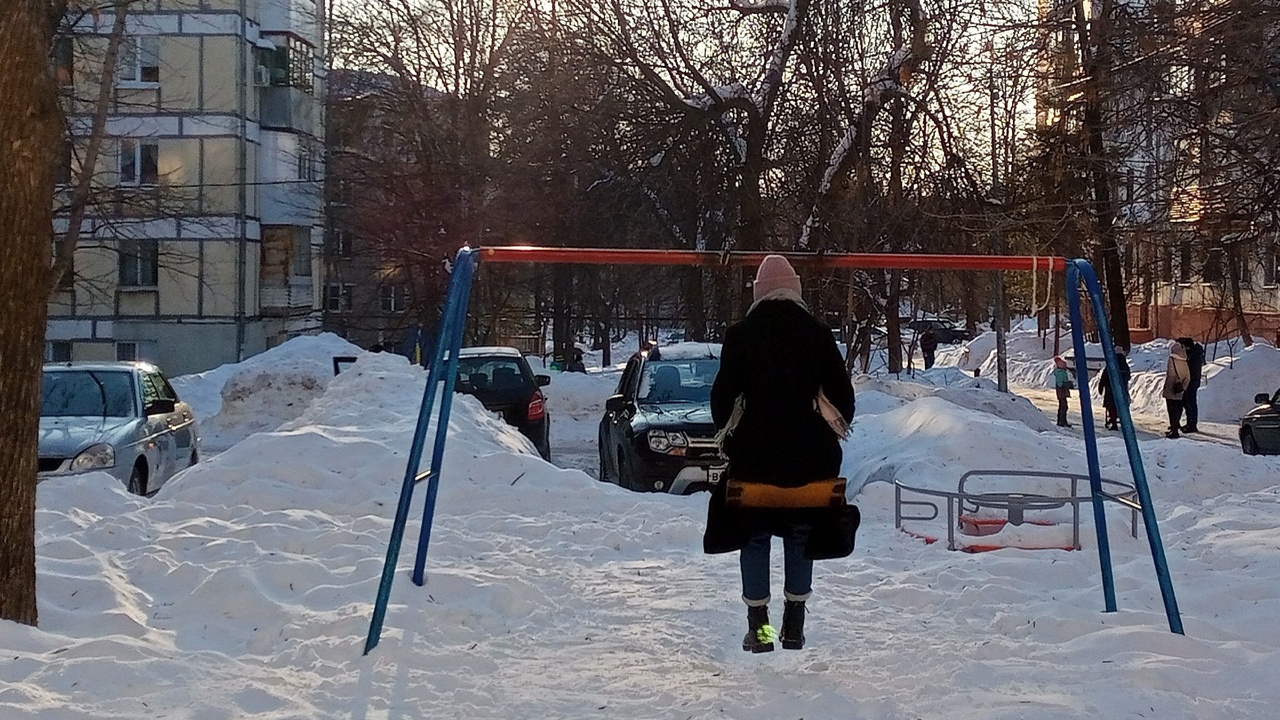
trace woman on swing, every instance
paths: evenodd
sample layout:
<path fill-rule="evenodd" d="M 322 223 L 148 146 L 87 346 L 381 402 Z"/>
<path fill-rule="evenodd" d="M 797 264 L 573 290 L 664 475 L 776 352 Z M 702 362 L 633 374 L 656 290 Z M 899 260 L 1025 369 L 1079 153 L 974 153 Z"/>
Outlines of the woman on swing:
<path fill-rule="evenodd" d="M 782 537 L 785 563 L 784 610 L 780 640 L 784 649 L 803 648 L 805 603 L 812 593 L 813 560 L 847 556 L 851 552 L 858 511 L 844 502 L 844 481 L 838 479 L 842 459 L 841 440 L 855 409 L 854 392 L 831 330 L 812 316 L 802 299 L 800 279 L 784 256 L 768 255 L 760 265 L 753 288 L 754 303 L 743 320 L 726 330 L 720 365 L 711 393 L 711 409 L 729 463 L 726 480 L 712 491 L 703 549 L 709 553 L 739 552 L 743 600 L 747 606 L 748 628 L 742 649 L 752 652 L 771 652 L 775 635 L 767 617 L 770 599 L 769 558 L 773 536 Z"/>

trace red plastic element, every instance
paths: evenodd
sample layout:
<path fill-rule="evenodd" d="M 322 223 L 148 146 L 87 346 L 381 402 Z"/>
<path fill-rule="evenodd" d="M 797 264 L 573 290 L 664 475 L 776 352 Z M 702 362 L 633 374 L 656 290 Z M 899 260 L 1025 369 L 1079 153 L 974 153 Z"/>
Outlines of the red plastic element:
<path fill-rule="evenodd" d="M 1001 518 L 980 518 L 961 514 L 958 518 L 958 529 L 963 534 L 971 536 L 983 536 L 995 534 L 1002 530 L 1008 523 L 1007 519 Z M 1041 519 L 1026 520 L 1024 524 L 1046 527 L 1054 525 L 1052 521 Z"/>
<path fill-rule="evenodd" d="M 727 266 L 758 266 L 769 252 L 740 252 L 722 253 L 706 251 L 652 249 L 564 248 L 524 246 L 501 246 L 479 248 L 479 260 L 491 263 L 589 264 Z M 850 268 L 988 271 L 1065 271 L 1066 259 L 1062 257 L 870 253 L 775 253 L 785 256 L 794 266 L 812 269 Z"/>

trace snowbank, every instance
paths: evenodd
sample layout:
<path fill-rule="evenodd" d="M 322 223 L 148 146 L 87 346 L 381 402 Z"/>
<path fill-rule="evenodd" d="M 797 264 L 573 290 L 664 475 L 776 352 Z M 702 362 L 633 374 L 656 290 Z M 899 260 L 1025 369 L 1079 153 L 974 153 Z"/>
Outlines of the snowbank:
<path fill-rule="evenodd" d="M 310 402 L 320 395 L 334 374 L 333 356 L 363 356 L 366 352 L 331 332 L 318 335 L 297 337 L 239 363 L 226 364 L 205 372 L 173 378 L 171 382 L 180 397 L 191 406 L 200 424 L 205 450 L 214 452 L 221 451 L 254 433 L 270 430 L 300 415 Z"/>
<path fill-rule="evenodd" d="M 893 480 L 950 489 L 967 468 L 1080 469 L 1085 465 L 1077 437 L 1037 429 L 1024 407 L 982 388 L 860 382 L 859 413 L 845 448 L 845 473 L 859 485 L 863 522 L 853 557 L 819 563 L 807 618 L 805 651 L 749 655 L 738 647 L 745 625 L 736 556 L 705 556 L 700 548 L 707 496 L 638 495 L 544 463 L 521 436 L 463 396 L 454 403 L 423 588 L 407 582 L 422 516 L 423 487 L 416 489 L 380 646 L 369 656 L 362 654 L 425 377 L 422 371 L 391 355 L 363 355 L 296 416 L 275 431 L 258 433 L 180 475 L 151 499 L 132 497 L 104 473 L 51 479 L 38 485 L 37 538 L 40 628 L 0 622 L 0 717 L 62 718 L 526 718 L 909 718 L 1080 720 L 1097 717 L 1271 718 L 1280 699 L 1280 627 L 1273 621 L 1280 608 L 1280 462 L 1209 443 L 1145 440 L 1143 451 L 1187 636 L 1168 633 L 1145 539 L 1127 536 L 1128 512 L 1108 509 L 1119 612 L 1104 614 L 1089 512 L 1085 514 L 1084 552 L 1012 551 L 967 555 L 926 544 L 893 528 Z M 608 385 L 605 377 L 553 378 L 565 414 Z M 1103 474 L 1120 479 L 1127 465 L 1117 437 L 1101 440 Z M 773 588 L 781 596 L 780 560 L 775 552 Z"/>
<path fill-rule="evenodd" d="M 1253 399 L 1257 393 L 1274 393 L 1280 386 L 1280 351 L 1268 345 L 1256 344 L 1249 348 L 1240 347 L 1232 354 L 1223 354 L 1205 364 L 1202 384 L 1197 396 L 1201 421 L 1235 424 L 1243 414 L 1255 406 Z M 1162 393 L 1169 341 L 1158 341 L 1143 346 L 1134 359 L 1130 389 L 1133 406 L 1139 412 L 1162 413 L 1166 410 Z"/>

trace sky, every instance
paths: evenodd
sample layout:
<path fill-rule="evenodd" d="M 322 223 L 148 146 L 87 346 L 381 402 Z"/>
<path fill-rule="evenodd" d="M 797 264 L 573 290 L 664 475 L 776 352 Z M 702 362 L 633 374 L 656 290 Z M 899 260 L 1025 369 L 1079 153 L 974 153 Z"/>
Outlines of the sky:
<path fill-rule="evenodd" d="M 553 457 L 569 469 L 544 463 L 525 439 L 466 396 L 454 403 L 424 587 L 409 582 L 424 493 L 416 493 L 380 646 L 362 654 L 426 374 L 395 355 L 365 353 L 329 335 L 292 341 L 247 362 L 174 381 L 206 427 L 207 457 L 147 498 L 133 496 L 101 472 L 44 481 L 37 494 L 39 628 L 0 622 L 0 718 L 681 718 L 949 718 L 1270 718 L 1276 715 L 1280 600 L 1280 457 L 1245 457 L 1229 435 L 1228 397 L 1279 365 L 1273 347 L 1221 356 L 1202 394 L 1222 432 L 1172 441 L 1144 431 L 1141 447 L 1187 635 L 1170 634 L 1145 539 L 1130 537 L 1129 512 L 1107 509 L 1119 611 L 1105 614 L 1091 512 L 1082 514 L 1081 551 L 1019 548 L 1059 543 L 1071 520 L 1059 510 L 980 539 L 1005 549 L 968 554 L 920 538 L 946 534 L 944 521 L 894 523 L 894 483 L 951 491 L 966 470 L 1003 469 L 1080 472 L 1086 466 L 1078 428 L 1059 429 L 1032 398 L 1000 395 L 965 365 L 981 362 L 983 339 L 940 353 L 941 368 L 907 377 L 857 377 L 858 409 L 841 468 L 864 518 L 852 557 L 817 564 L 803 650 L 751 655 L 739 647 L 746 625 L 735 556 L 700 551 L 707 497 L 633 493 L 593 479 L 594 430 L 603 402 L 617 383 L 617 367 L 555 376 L 547 388 Z M 1049 357 L 1024 335 L 1010 377 L 1030 397 Z M 1100 447 L 1104 477 L 1127 480 L 1123 449 L 1116 434 L 1103 434 Z M 1135 349 L 1135 389 L 1158 371 L 1159 346 Z M 333 354 L 358 354 L 356 364 L 333 377 Z M 781 596 L 781 552 L 775 548 L 772 583 Z"/>

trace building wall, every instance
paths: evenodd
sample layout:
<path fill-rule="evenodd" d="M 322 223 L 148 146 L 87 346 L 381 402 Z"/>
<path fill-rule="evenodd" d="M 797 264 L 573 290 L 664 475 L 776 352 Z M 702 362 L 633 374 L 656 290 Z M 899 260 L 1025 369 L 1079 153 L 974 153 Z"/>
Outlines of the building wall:
<path fill-rule="evenodd" d="M 296 157 L 264 152 L 261 146 L 259 64 L 279 42 L 261 34 L 269 29 L 294 32 L 313 39 L 316 57 L 323 57 L 314 0 L 246 0 L 242 17 L 242 0 L 145 0 L 131 6 L 126 22 L 128 39 L 142 39 L 156 50 L 155 83 L 117 78 L 101 153 L 93 172 L 94 185 L 112 202 L 94 206 L 83 226 L 74 258 L 75 286 L 51 299 L 48 338 L 74 359 L 115 359 L 122 342 L 144 350 L 172 374 L 195 372 L 257 353 L 287 337 L 316 330 L 320 321 L 318 290 L 310 285 L 288 318 L 267 318 L 274 310 L 263 305 L 260 238 L 264 213 L 259 195 L 264 182 L 280 181 L 296 192 L 298 179 L 282 171 L 297 167 Z M 114 19 L 109 13 L 85 16 L 77 34 L 72 97 L 93 99 L 98 92 L 102 59 Z M 140 239 L 156 241 L 159 260 L 155 287 L 121 287 L 120 244 Z M 121 187 L 122 138 L 156 147 L 156 188 Z M 311 121 L 290 137 L 323 137 L 319 104 L 323 73 L 319 62 L 315 66 L 314 93 L 297 99 Z M 67 101 L 75 146 L 82 153 L 91 124 L 91 101 Z M 304 238 L 323 237 L 319 206 L 287 218 Z M 298 244 L 299 261 L 319 270 L 318 249 L 305 241 Z M 55 218 L 55 231 L 66 230 L 66 217 Z M 58 196 L 65 201 L 71 194 L 63 189 Z"/>

